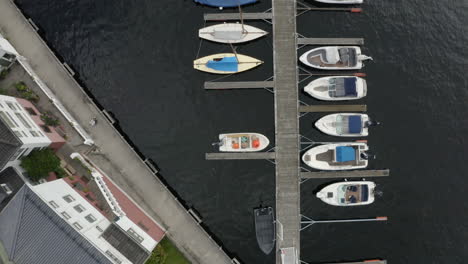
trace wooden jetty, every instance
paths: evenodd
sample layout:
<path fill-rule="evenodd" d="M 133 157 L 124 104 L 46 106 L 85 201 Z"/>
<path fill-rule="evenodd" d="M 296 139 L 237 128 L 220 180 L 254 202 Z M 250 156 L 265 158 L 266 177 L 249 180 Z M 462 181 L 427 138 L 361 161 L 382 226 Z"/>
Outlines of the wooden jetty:
<path fill-rule="evenodd" d="M 275 90 L 274 97 L 275 105 L 274 109 L 275 115 L 276 141 L 276 206 L 277 238 L 276 248 L 295 248 L 297 259 L 300 255 L 300 187 L 299 168 L 300 164 L 299 151 L 300 145 L 299 141 L 298 88 L 298 79 L 296 31 L 296 0 L 272 0 L 273 28 L 273 50 Z M 281 251 L 276 249 L 276 263 L 281 264 Z"/>
<path fill-rule="evenodd" d="M 274 86 L 274 81 L 245 81 L 243 82 L 205 82 L 204 84 L 204 88 L 208 90 L 233 89 L 256 89 L 269 88 L 273 88 Z"/>
<path fill-rule="evenodd" d="M 208 14 L 204 14 L 204 20 L 207 21 L 220 21 L 237 20 L 241 20 L 240 13 L 212 13 Z M 261 13 L 242 13 L 242 20 L 261 20 L 272 19 L 272 13 L 268 12 L 263 12 Z"/>
<path fill-rule="evenodd" d="M 223 152 L 221 153 L 206 153 L 205 156 L 206 160 L 241 160 L 262 159 L 275 159 L 275 156 L 276 157 L 274 152 L 252 152 L 248 153 L 232 152 Z"/>
<path fill-rule="evenodd" d="M 364 39 L 362 38 L 298 38 L 297 40 L 297 44 L 300 45 L 364 45 Z"/>
<path fill-rule="evenodd" d="M 379 170 L 363 170 L 341 171 L 324 171 L 302 172 L 300 174 L 301 179 L 316 179 L 339 178 L 351 178 L 374 177 L 383 177 L 391 175 L 389 169 L 381 169 Z"/>
<path fill-rule="evenodd" d="M 366 112 L 367 110 L 367 106 L 365 105 L 302 105 L 300 106 L 299 107 L 299 112 Z"/>

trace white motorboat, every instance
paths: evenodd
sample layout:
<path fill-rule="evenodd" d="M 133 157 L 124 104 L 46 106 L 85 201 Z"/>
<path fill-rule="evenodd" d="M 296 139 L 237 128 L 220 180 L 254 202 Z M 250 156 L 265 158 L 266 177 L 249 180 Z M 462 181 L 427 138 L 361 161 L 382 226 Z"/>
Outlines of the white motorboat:
<path fill-rule="evenodd" d="M 325 187 L 319 191 L 315 196 L 320 199 L 324 202 L 331 205 L 338 206 L 352 206 L 367 205 L 373 203 L 375 199 L 375 191 L 376 183 L 369 181 L 345 181 L 331 184 Z"/>
<path fill-rule="evenodd" d="M 224 152 L 251 152 L 260 151 L 266 148 L 270 143 L 267 137 L 261 134 L 257 133 L 233 133 L 229 134 L 219 134 L 219 151 Z"/>
<path fill-rule="evenodd" d="M 220 74 L 230 74 L 237 73 L 249 70 L 262 64 L 264 62 L 246 55 L 230 53 L 220 53 L 200 58 L 194 61 L 194 69 L 211 73 Z"/>
<path fill-rule="evenodd" d="M 319 69 L 330 70 L 350 70 L 361 69 L 363 66 L 363 61 L 366 60 L 372 59 L 371 57 L 361 54 L 361 49 L 357 46 L 327 46 L 315 48 L 305 53 L 300 57 L 300 61 L 306 65 Z"/>
<path fill-rule="evenodd" d="M 259 38 L 268 34 L 268 32 L 255 27 L 243 24 L 237 23 L 224 23 L 206 27 L 199 30 L 199 37 L 207 40 L 222 43 L 242 43 L 254 40 Z"/>
<path fill-rule="evenodd" d="M 367 85 L 366 80 L 359 77 L 345 76 L 334 76 L 330 77 L 324 77 L 316 79 L 310 82 L 304 89 L 304 91 L 313 97 L 320 100 L 331 101 L 356 100 L 365 97 L 367 93 Z"/>
<path fill-rule="evenodd" d="M 334 4 L 362 4 L 363 2 L 363 0 L 315 0 L 315 1 L 323 3 Z"/>
<path fill-rule="evenodd" d="M 367 153 L 368 147 L 366 143 L 356 142 L 350 142 L 348 143 L 339 143 L 319 145 L 306 151 L 302 157 L 304 163 L 313 168 L 320 170 L 347 170 L 364 168 L 368 166 L 368 159 L 369 157 Z"/>
<path fill-rule="evenodd" d="M 380 124 L 379 122 L 371 121 L 367 114 L 351 113 L 338 113 L 336 114 L 330 114 L 323 117 L 316 121 L 315 126 L 322 132 L 326 134 L 334 136 L 349 137 L 355 137 L 368 136 L 368 128 L 371 126 L 375 126 Z"/>

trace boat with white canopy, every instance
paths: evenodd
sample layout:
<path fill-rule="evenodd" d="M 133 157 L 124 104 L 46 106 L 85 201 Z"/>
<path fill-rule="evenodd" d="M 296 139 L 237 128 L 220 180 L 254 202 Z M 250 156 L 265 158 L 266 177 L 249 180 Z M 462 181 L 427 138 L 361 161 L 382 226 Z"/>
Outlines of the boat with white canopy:
<path fill-rule="evenodd" d="M 379 125 L 379 122 L 371 121 L 367 114 L 351 113 L 338 113 L 336 114 L 330 114 L 323 117 L 316 121 L 315 126 L 322 132 L 326 134 L 334 136 L 347 137 L 355 137 L 368 136 L 369 127 Z"/>
<path fill-rule="evenodd" d="M 359 77 L 347 76 L 334 76 L 330 77 L 324 77 L 316 79 L 310 82 L 304 89 L 305 92 L 315 98 L 320 100 L 331 101 L 356 100 L 365 97 L 367 94 L 367 84 L 365 79 Z"/>
<path fill-rule="evenodd" d="M 319 145 L 306 151 L 302 157 L 304 163 L 313 168 L 320 170 L 346 170 L 366 168 L 368 164 L 369 155 L 365 152 L 369 149 L 366 143 L 358 142 L 352 142 L 348 143 L 339 143 Z"/>
<path fill-rule="evenodd" d="M 268 32 L 252 26 L 239 23 L 224 23 L 211 26 L 205 27 L 199 30 L 199 37 L 207 40 L 222 43 L 230 43 L 234 44 L 239 43 L 243 43 L 257 39 L 264 36 L 268 34 Z"/>
<path fill-rule="evenodd" d="M 266 148 L 270 143 L 267 137 L 261 134 L 257 133 L 232 133 L 228 134 L 219 134 L 219 151 L 224 152 L 253 152 L 260 151 Z"/>
<path fill-rule="evenodd" d="M 237 73 L 249 70 L 262 64 L 264 62 L 246 55 L 231 53 L 221 53 L 200 58 L 194 61 L 194 69 L 206 72 L 218 74 L 230 74 Z"/>
<path fill-rule="evenodd" d="M 373 203 L 375 199 L 375 190 L 376 184 L 371 181 L 345 181 L 331 184 L 325 187 L 319 191 L 315 196 L 320 199 L 324 202 L 331 205 L 338 206 L 352 206 L 367 205 Z"/>
<path fill-rule="evenodd" d="M 306 65 L 314 68 L 328 70 L 350 70 L 361 69 L 363 66 L 363 61 L 373 59 L 370 57 L 362 54 L 360 47 L 356 46 L 327 46 L 315 48 L 305 53 L 300 57 L 300 61 Z"/>

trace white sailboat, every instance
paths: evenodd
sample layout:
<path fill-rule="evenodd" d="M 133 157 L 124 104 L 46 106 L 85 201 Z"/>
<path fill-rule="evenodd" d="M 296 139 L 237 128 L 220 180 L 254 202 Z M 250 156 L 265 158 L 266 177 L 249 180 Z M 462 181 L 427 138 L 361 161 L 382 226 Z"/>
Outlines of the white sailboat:
<path fill-rule="evenodd" d="M 252 26 L 239 23 L 224 23 L 206 27 L 199 30 L 199 37 L 207 40 L 222 43 L 233 43 L 231 44 L 243 43 L 257 39 L 264 36 L 268 34 L 268 32 Z"/>
<path fill-rule="evenodd" d="M 200 58 L 194 61 L 194 69 L 211 73 L 220 74 L 231 74 L 246 71 L 263 64 L 263 61 L 261 61 L 252 57 L 240 54 L 230 53 L 221 53 Z"/>

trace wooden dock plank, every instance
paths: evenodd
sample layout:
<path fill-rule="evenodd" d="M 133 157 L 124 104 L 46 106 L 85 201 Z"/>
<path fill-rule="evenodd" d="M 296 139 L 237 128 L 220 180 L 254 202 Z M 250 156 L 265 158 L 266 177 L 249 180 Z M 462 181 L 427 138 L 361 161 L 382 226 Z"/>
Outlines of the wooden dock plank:
<path fill-rule="evenodd" d="M 366 112 L 367 110 L 367 105 L 303 105 L 299 106 L 299 112 Z"/>
<path fill-rule="evenodd" d="M 248 153 L 224 152 L 222 153 L 206 153 L 205 156 L 206 160 L 244 160 L 263 159 L 275 159 L 275 153 L 273 152 L 254 152 Z"/>
<path fill-rule="evenodd" d="M 364 170 L 342 171 L 328 171 L 306 172 L 301 172 L 300 177 L 304 179 L 315 179 L 338 178 L 350 178 L 373 177 L 382 177 L 389 176 L 391 170 L 387 169 L 383 169 L 379 170 Z"/>
<path fill-rule="evenodd" d="M 362 38 L 298 38 L 297 43 L 299 45 L 364 45 L 364 39 Z"/>
<path fill-rule="evenodd" d="M 241 82 L 205 82 L 204 84 L 204 88 L 208 90 L 215 89 L 256 89 L 269 88 L 273 88 L 274 86 L 274 81 L 243 81 Z"/>
<path fill-rule="evenodd" d="M 207 14 L 204 14 L 204 20 L 207 21 L 217 21 L 236 20 L 241 20 L 240 18 L 240 14 L 238 13 L 211 13 Z M 242 13 L 242 19 L 245 20 L 255 20 L 272 19 L 272 13 L 268 12 L 265 12 L 261 13 Z"/>

